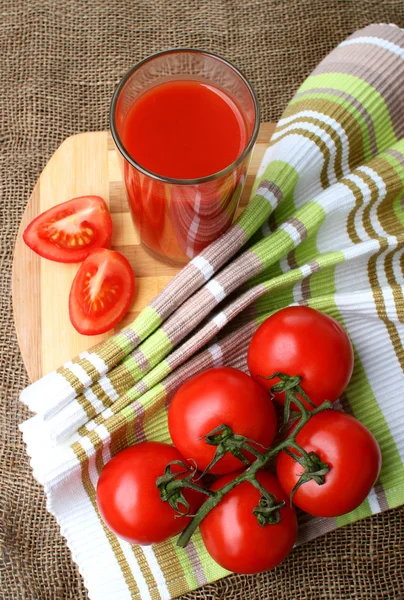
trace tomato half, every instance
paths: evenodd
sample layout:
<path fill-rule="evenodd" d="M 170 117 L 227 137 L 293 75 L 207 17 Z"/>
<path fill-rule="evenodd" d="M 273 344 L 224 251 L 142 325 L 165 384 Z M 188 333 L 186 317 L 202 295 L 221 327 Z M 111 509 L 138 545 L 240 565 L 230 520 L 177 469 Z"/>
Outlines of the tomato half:
<path fill-rule="evenodd" d="M 321 460 L 330 466 L 330 471 L 326 474 L 324 483 L 320 485 L 313 480 L 306 482 L 298 488 L 293 497 L 294 504 L 311 515 L 333 517 L 348 513 L 360 505 L 366 497 L 379 476 L 381 465 L 381 453 L 377 441 L 368 429 L 354 417 L 340 411 L 328 410 L 313 416 L 296 436 L 297 443 L 308 452 L 315 452 Z M 282 487 L 289 496 L 304 469 L 301 465 L 282 451 L 277 458 L 277 476 Z"/>
<path fill-rule="evenodd" d="M 352 348 L 348 335 L 340 324 L 330 316 L 308 307 L 294 306 L 283 309 L 269 317 L 258 329 L 252 339 L 248 352 L 248 367 L 252 377 L 267 391 L 280 380 L 276 378 L 269 380 L 263 379 L 276 371 L 292 376 L 297 375 L 302 376 L 301 387 L 315 405 L 320 405 L 326 400 L 335 401 L 345 389 L 352 375 L 354 361 Z M 284 404 L 284 393 L 277 393 L 275 399 Z"/>
<path fill-rule="evenodd" d="M 24 231 L 23 238 L 26 244 L 39 255 L 50 260 L 66 263 L 74 263 L 83 261 L 94 248 L 108 247 L 112 232 L 112 221 L 106 204 L 100 196 L 82 196 L 57 205 L 44 212 L 34 219 Z"/>
<path fill-rule="evenodd" d="M 161 542 L 181 532 L 189 523 L 190 517 L 182 517 L 166 502 L 162 502 L 155 480 L 164 474 L 165 467 L 172 461 L 184 459 L 173 446 L 157 442 L 146 442 L 137 444 L 118 453 L 106 465 L 102 471 L 98 482 L 96 494 L 99 511 L 106 525 L 120 537 L 131 543 L 147 545 Z M 183 492 L 190 505 L 190 513 L 193 514 L 200 504 L 200 493 L 187 489 Z M 172 465 L 173 473 L 183 470 L 180 465 Z"/>
<path fill-rule="evenodd" d="M 298 527 L 295 511 L 289 505 L 288 499 L 279 484 L 274 475 L 265 470 L 260 470 L 257 475 L 257 479 L 274 497 L 279 502 L 285 501 L 285 506 L 280 509 L 280 523 L 260 525 L 252 510 L 258 505 L 261 497 L 261 492 L 254 487 L 248 482 L 244 482 L 226 494 L 219 504 L 211 510 L 201 523 L 200 529 L 203 540 L 208 551 L 214 560 L 224 568 L 237 573 L 257 573 L 271 569 L 283 561 L 291 551 L 296 540 Z M 221 476 L 210 488 L 214 490 L 221 488 L 235 477 L 238 473 Z"/>
<path fill-rule="evenodd" d="M 135 283 L 134 273 L 127 259 L 120 253 L 106 249 L 97 249 L 90 254 L 80 267 L 73 281 L 69 297 L 69 311 L 71 323 L 78 332 L 84 335 L 92 335 L 104 333 L 116 325 L 128 311 L 134 295 Z"/>
<path fill-rule="evenodd" d="M 214 458 L 216 447 L 207 444 L 203 437 L 221 425 L 228 425 L 235 434 L 242 435 L 258 443 L 257 448 L 262 451 L 262 446 L 268 448 L 274 438 L 277 426 L 275 409 L 271 400 L 268 396 L 253 379 L 241 371 L 226 366 L 205 371 L 184 384 L 176 393 L 169 407 L 168 424 L 172 441 L 184 457 L 195 462 L 200 470 L 204 470 Z M 220 474 L 240 469 L 243 465 L 241 460 L 228 453 L 211 469 L 212 473 Z M 253 460 L 251 453 L 245 453 L 246 459 Z"/>

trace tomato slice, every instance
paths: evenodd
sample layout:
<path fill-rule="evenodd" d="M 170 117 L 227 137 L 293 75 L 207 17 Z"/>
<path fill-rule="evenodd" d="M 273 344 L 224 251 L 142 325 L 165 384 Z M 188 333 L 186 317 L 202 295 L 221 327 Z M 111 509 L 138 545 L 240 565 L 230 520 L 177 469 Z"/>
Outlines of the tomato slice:
<path fill-rule="evenodd" d="M 84 335 L 94 335 L 104 333 L 113 327 L 121 320 L 128 310 L 133 298 L 135 287 L 135 277 L 128 260 L 118 252 L 105 249 L 97 249 L 92 252 L 80 267 L 73 281 L 69 297 L 69 314 L 72 325 L 78 332 Z"/>
<path fill-rule="evenodd" d="M 26 244 L 35 252 L 43 257 L 57 262 L 74 263 L 83 261 L 94 248 L 108 247 L 112 232 L 112 221 L 105 202 L 100 196 L 82 196 L 57 205 L 42 213 L 31 222 L 23 233 L 23 238 Z"/>

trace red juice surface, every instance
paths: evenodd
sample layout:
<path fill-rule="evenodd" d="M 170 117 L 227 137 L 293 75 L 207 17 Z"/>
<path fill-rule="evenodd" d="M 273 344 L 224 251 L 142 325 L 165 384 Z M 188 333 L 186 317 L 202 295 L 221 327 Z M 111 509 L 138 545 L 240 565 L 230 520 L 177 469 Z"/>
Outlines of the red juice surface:
<path fill-rule="evenodd" d="M 133 104 L 126 117 L 123 129 L 123 143 L 131 157 L 144 168 L 162 176 L 179 179 L 193 179 L 208 176 L 218 172 L 233 163 L 244 150 L 247 142 L 247 135 L 245 121 L 235 102 L 225 93 L 215 86 L 195 80 L 167 81 L 146 91 Z"/>

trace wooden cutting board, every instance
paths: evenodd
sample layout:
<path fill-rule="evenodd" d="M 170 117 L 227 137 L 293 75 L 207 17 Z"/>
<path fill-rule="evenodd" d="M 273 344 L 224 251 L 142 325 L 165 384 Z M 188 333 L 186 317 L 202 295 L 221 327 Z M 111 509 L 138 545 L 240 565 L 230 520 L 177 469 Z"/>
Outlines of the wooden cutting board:
<path fill-rule="evenodd" d="M 113 222 L 112 249 L 120 251 L 128 258 L 138 280 L 137 292 L 130 310 L 120 323 L 119 329 L 131 322 L 145 305 L 166 285 L 179 269 L 162 263 L 151 257 L 140 244 L 140 240 L 131 220 L 117 156 L 110 133 L 105 131 L 84 133 L 67 138 L 56 151 L 43 170 L 29 200 L 21 222 L 16 242 L 13 262 L 12 289 L 14 316 L 18 340 L 24 363 L 32 382 L 112 334 L 113 330 L 100 336 L 83 336 L 77 333 L 70 323 L 68 312 L 68 300 L 71 283 L 80 265 L 66 265 L 42 259 L 29 249 L 22 240 L 22 232 L 34 217 L 54 205 L 81 195 L 93 194 L 102 196 L 109 206 Z M 237 215 L 247 203 L 256 173 L 275 126 L 273 123 L 263 123 L 260 129 Z"/>

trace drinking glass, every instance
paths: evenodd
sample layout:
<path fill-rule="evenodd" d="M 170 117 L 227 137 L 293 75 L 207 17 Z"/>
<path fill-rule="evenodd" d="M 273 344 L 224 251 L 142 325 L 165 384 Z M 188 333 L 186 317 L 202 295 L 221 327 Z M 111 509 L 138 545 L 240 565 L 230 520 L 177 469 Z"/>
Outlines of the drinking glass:
<path fill-rule="evenodd" d="M 183 265 L 199 253 L 210 243 L 217 238 L 231 225 L 242 191 L 249 162 L 259 129 L 259 104 L 251 85 L 243 74 L 228 61 L 212 53 L 197 49 L 181 48 L 160 52 L 141 61 L 125 74 L 114 93 L 110 111 L 110 125 L 113 138 L 119 153 L 130 211 L 141 242 L 151 254 L 166 262 Z M 194 179 L 182 179 L 166 177 L 147 169 L 133 158 L 122 141 L 126 118 L 134 102 L 148 90 L 163 83 L 180 80 L 192 80 L 213 85 L 227 95 L 237 107 L 244 122 L 246 133 L 246 143 L 244 148 L 233 162 L 218 172 Z M 223 144 L 226 140 L 217 140 Z"/>

